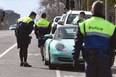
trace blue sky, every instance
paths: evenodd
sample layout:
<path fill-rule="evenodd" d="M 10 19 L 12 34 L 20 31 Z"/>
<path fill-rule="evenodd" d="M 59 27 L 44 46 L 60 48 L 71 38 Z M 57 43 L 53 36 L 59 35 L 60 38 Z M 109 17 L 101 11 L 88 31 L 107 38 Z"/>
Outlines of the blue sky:
<path fill-rule="evenodd" d="M 36 11 L 39 6 L 39 4 L 38 4 L 40 0 L 0 0 L 0 7 L 1 7 L 5 10 L 13 10 L 17 13 L 21 15 L 21 17 L 29 15 L 29 14 L 31 11 L 35 11 L 36 13 Z"/>

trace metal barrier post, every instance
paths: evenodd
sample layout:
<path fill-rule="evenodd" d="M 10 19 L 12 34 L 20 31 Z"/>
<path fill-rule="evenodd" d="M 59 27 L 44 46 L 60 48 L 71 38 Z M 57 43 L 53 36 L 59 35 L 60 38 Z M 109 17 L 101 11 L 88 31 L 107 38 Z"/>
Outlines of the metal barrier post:
<path fill-rule="evenodd" d="M 116 24 L 116 4 L 114 5 L 115 13 L 115 26 Z"/>

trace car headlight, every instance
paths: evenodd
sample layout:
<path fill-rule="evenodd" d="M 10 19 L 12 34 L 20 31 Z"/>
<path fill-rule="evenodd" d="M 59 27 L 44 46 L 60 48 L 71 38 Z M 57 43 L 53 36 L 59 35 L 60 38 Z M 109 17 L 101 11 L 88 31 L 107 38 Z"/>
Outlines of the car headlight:
<path fill-rule="evenodd" d="M 63 44 L 59 43 L 57 43 L 56 46 L 55 46 L 58 51 L 67 51 L 67 49 Z"/>

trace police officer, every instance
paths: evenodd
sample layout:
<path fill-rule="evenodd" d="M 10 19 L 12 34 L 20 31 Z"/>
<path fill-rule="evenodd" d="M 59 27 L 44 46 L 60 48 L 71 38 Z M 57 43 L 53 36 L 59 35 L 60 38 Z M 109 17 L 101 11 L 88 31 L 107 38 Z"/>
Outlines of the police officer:
<path fill-rule="evenodd" d="M 31 36 L 29 36 L 31 33 L 33 29 L 34 22 L 35 16 L 36 18 L 36 13 L 35 12 L 31 12 L 29 16 L 23 18 L 19 18 L 18 20 L 17 27 L 15 32 L 17 39 L 17 44 L 19 49 L 20 47 L 19 57 L 20 55 L 20 62 L 21 60 L 20 66 L 29 67 L 30 67 L 32 66 L 27 63 L 28 49 L 28 45 L 29 45 L 31 40 Z"/>
<path fill-rule="evenodd" d="M 95 1 L 92 6 L 92 11 L 91 9 L 93 16 L 89 19 L 88 19 L 81 23 L 79 25 L 76 37 L 75 38 L 75 44 L 74 48 L 73 59 L 77 60 L 76 59 L 75 57 L 79 56 L 78 55 L 78 54 L 82 48 L 82 45 L 84 45 L 84 52 L 86 53 L 85 60 L 85 67 L 86 77 L 112 77 L 111 69 L 109 60 L 110 58 L 109 54 L 108 53 L 110 48 L 109 43 L 111 36 L 115 36 L 114 35 L 116 31 L 116 29 L 114 25 L 109 22 L 105 20 L 104 19 L 103 12 L 104 8 L 103 8 L 104 6 L 102 2 L 103 1 Z"/>
<path fill-rule="evenodd" d="M 82 11 L 78 14 L 80 15 L 78 15 L 74 18 L 72 22 L 73 24 L 77 24 L 77 25 L 85 20 L 85 12 Z"/>
<path fill-rule="evenodd" d="M 42 58 L 42 62 L 44 60 L 44 56 L 43 51 L 44 44 L 46 39 L 44 37 L 45 34 L 50 34 L 51 28 L 51 24 L 46 18 L 46 13 L 42 13 L 41 15 L 41 19 L 40 20 L 36 22 L 35 29 L 35 33 L 36 37 L 38 40 L 38 46 L 40 49 L 41 54 Z"/>

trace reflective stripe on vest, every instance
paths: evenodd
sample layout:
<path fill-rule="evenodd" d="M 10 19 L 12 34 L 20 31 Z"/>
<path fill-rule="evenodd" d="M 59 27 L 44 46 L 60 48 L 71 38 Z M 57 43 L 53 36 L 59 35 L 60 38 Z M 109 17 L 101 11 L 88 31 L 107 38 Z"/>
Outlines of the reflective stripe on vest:
<path fill-rule="evenodd" d="M 79 24 L 80 30 L 83 35 L 84 33 L 84 24 L 85 22 L 85 27 L 87 35 L 96 35 L 108 38 L 113 35 L 115 27 L 115 26 L 102 18 L 96 17 L 90 17 L 92 18 L 88 19 L 85 21 Z M 99 24 L 99 25 L 98 26 L 98 24 Z"/>
<path fill-rule="evenodd" d="M 39 27 L 46 27 L 44 28 L 48 27 L 50 22 L 43 18 L 40 19 L 40 20 L 36 22 L 36 26 Z"/>
<path fill-rule="evenodd" d="M 28 16 L 27 17 L 21 18 L 18 19 L 18 22 L 22 21 L 23 22 L 28 24 L 30 21 L 34 21 Z"/>

